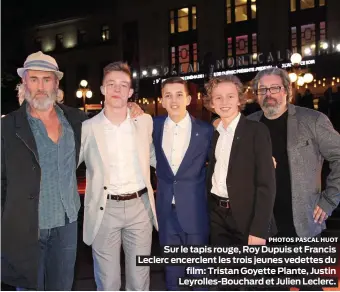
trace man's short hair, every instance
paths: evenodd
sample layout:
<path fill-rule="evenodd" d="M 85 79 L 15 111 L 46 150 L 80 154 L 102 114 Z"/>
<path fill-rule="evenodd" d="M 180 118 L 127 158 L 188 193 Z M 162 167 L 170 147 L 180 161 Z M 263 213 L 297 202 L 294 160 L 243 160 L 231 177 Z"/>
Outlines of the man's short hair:
<path fill-rule="evenodd" d="M 104 67 L 103 72 L 103 82 L 105 78 L 109 73 L 116 71 L 125 73 L 129 76 L 131 84 L 132 84 L 132 76 L 130 68 L 128 64 L 124 62 L 120 61 L 116 62 L 113 62 Z"/>
<path fill-rule="evenodd" d="M 292 87 L 290 79 L 287 71 L 283 69 L 275 67 L 271 67 L 273 68 L 268 68 L 258 72 L 252 82 L 253 86 L 253 91 L 254 89 L 255 95 L 257 93 L 258 85 L 261 78 L 265 76 L 272 75 L 280 77 L 281 80 L 284 88 L 287 93 L 287 97 L 286 99 L 288 102 L 292 100 L 292 95 L 293 97 L 292 91 Z"/>
<path fill-rule="evenodd" d="M 189 96 L 189 90 L 187 81 L 186 81 L 180 77 L 169 77 L 162 82 L 161 86 L 161 90 L 163 90 L 166 85 L 169 84 L 180 84 L 184 85 L 186 92 Z"/>

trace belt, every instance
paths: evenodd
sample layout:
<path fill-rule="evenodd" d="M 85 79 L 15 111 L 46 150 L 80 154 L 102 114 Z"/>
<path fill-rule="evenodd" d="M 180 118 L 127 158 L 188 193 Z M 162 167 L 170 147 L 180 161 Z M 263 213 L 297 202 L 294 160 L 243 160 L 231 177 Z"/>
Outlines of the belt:
<path fill-rule="evenodd" d="M 145 188 L 136 192 L 130 194 L 118 195 L 109 194 L 107 195 L 107 199 L 109 199 L 119 201 L 124 201 L 134 199 L 140 197 L 145 193 L 147 192 L 147 188 L 145 186 Z"/>
<path fill-rule="evenodd" d="M 231 208 L 229 199 L 223 199 L 223 198 L 211 193 L 212 198 L 217 201 L 218 202 L 216 202 L 218 206 L 224 208 L 229 209 Z"/>

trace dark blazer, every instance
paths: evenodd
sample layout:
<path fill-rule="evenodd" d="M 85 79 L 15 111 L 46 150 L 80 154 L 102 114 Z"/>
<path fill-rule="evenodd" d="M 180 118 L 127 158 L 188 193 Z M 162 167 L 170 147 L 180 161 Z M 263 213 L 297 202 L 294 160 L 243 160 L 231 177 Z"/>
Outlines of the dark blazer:
<path fill-rule="evenodd" d="M 156 206 L 156 210 L 159 227 L 159 230 L 164 229 L 166 221 L 171 210 L 172 199 L 175 195 L 177 216 L 182 229 L 189 234 L 207 234 L 209 231 L 209 220 L 207 202 L 207 195 L 205 186 L 206 172 L 206 163 L 211 144 L 211 140 L 213 132 L 213 127 L 209 124 L 191 117 L 192 126 L 190 142 L 181 164 L 175 176 L 174 175 L 162 147 L 163 131 L 166 117 L 156 117 L 154 121 L 153 139 L 157 162 L 156 172 L 158 181 L 157 185 Z"/>
<path fill-rule="evenodd" d="M 26 107 L 25 101 L 19 109 L 5 116 L 1 121 L 1 228 L 1 263 L 2 271 L 1 280 L 6 283 L 13 286 L 29 288 L 36 288 L 37 282 L 39 239 L 38 211 L 40 187 L 41 172 L 38 160 L 38 155 L 36 143 L 27 118 Z M 78 165 L 81 136 L 81 127 L 82 121 L 86 119 L 86 114 L 77 109 L 60 104 L 57 105 L 63 110 L 66 117 L 73 129 L 76 148 L 76 161 Z"/>
<path fill-rule="evenodd" d="M 301 237 L 312 237 L 321 233 L 326 227 L 325 221 L 321 224 L 314 222 L 313 211 L 317 205 L 330 216 L 335 208 L 340 204 L 340 137 L 339 133 L 335 131 L 327 116 L 317 111 L 293 105 L 288 103 L 287 140 L 287 150 L 290 169 L 292 196 L 293 219 L 297 235 Z M 329 163 L 331 171 L 327 178 L 325 190 L 321 191 L 321 178 L 322 166 L 325 158 Z M 264 112 L 260 111 L 246 117 L 249 119 L 259 122 Z"/>
<path fill-rule="evenodd" d="M 272 149 L 270 135 L 266 126 L 258 122 L 247 120 L 242 114 L 236 129 L 231 150 L 227 177 L 226 182 L 230 203 L 238 229 L 246 235 L 251 235 L 263 238 L 268 238 L 271 225 L 276 190 L 275 175 L 275 170 L 272 158 Z M 207 184 L 208 192 L 211 193 L 212 183 L 212 178 L 216 162 L 215 151 L 216 146 L 219 136 L 219 132 L 215 130 L 213 137 L 207 176 Z"/>

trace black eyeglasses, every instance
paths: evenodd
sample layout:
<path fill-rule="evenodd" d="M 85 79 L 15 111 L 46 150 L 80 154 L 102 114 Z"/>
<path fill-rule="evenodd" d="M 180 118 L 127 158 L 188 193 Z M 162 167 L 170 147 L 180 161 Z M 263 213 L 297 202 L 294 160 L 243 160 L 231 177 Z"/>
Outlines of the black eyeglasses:
<path fill-rule="evenodd" d="M 257 95 L 265 95 L 267 92 L 268 91 L 272 94 L 279 93 L 283 87 L 284 86 L 271 86 L 273 87 L 265 88 L 265 87 L 257 89 L 256 92 Z"/>

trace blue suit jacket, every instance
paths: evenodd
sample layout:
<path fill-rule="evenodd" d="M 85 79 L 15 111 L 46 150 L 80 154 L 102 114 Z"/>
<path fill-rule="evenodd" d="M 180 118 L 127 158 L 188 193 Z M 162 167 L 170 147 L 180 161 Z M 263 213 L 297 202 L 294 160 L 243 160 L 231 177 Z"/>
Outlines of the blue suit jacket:
<path fill-rule="evenodd" d="M 202 121 L 198 120 L 191 116 L 192 126 L 190 142 L 181 164 L 175 176 L 174 175 L 162 147 L 163 132 L 166 116 L 154 118 L 153 142 L 154 142 L 157 164 L 156 170 L 158 182 L 157 185 L 156 206 L 156 210 L 159 227 L 159 229 L 164 228 L 168 216 L 171 210 L 172 198 L 175 197 L 176 205 L 176 210 L 179 222 L 184 232 L 191 234 L 205 233 L 209 232 L 209 223 L 207 199 L 206 184 L 206 163 L 211 145 L 213 130 L 212 125 Z"/>

